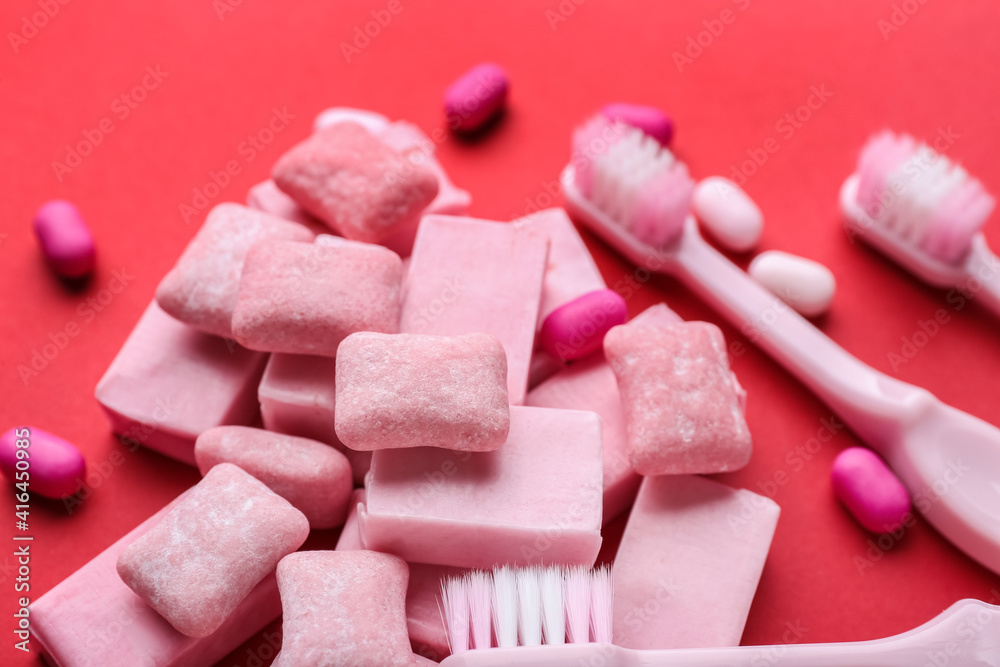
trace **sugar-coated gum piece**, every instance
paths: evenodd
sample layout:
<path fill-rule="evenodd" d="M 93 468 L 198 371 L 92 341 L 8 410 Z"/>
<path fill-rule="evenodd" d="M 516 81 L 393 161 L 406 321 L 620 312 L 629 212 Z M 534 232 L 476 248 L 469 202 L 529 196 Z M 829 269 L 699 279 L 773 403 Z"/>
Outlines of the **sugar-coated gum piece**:
<path fill-rule="evenodd" d="M 346 519 L 349 501 L 353 488 L 350 465 L 345 456 L 331 446 L 311 440 L 243 426 L 224 426 L 208 430 L 200 435 L 196 441 L 195 454 L 200 472 L 204 475 L 216 465 L 226 462 L 235 464 L 262 482 L 304 514 L 313 529 L 328 529 L 342 525 Z"/>
<path fill-rule="evenodd" d="M 738 490 L 703 477 L 682 475 L 666 477 L 645 477 L 633 507 L 614 562 L 613 625 L 616 645 L 636 649 L 654 649 L 738 646 L 777 524 L 780 509 L 772 500 L 743 489 Z"/>
<path fill-rule="evenodd" d="M 567 361 L 581 358 L 601 349 L 605 335 L 611 328 L 625 323 L 628 316 L 625 300 L 613 290 L 605 289 L 586 294 L 555 309 L 544 320 L 540 333 L 541 343 L 546 352 L 555 358 Z"/>
<path fill-rule="evenodd" d="M 279 560 L 300 547 L 310 531 L 306 517 L 259 481 L 235 465 L 223 463 L 213 467 L 200 482 L 152 528 L 124 550 L 118 558 L 116 568 L 123 581 L 181 633 L 190 637 L 204 637 L 216 631 L 260 581 L 273 571 Z"/>
<path fill-rule="evenodd" d="M 387 117 L 379 113 L 366 110 L 347 107 L 331 107 L 320 112 L 314 119 L 313 130 L 317 131 L 329 126 L 345 122 L 352 122 L 360 125 L 375 135 L 384 129 L 391 123 Z"/>
<path fill-rule="evenodd" d="M 749 275 L 756 281 L 774 293 L 783 301 L 803 315 L 810 317 L 821 315 L 829 309 L 836 291 L 836 280 L 831 271 L 820 263 L 782 251 L 770 250 L 759 254 L 751 262 L 748 268 Z"/>
<path fill-rule="evenodd" d="M 416 334 L 386 334 L 359 332 L 345 338 L 337 351 L 336 368 L 337 405 L 335 418 L 337 437 L 348 447 L 358 450 L 368 450 L 428 446 L 467 451 L 492 451 L 502 445 L 507 436 L 510 418 L 507 390 L 506 355 L 500 342 L 490 334 L 475 333 L 458 336 L 435 336 Z"/>
<path fill-rule="evenodd" d="M 674 133 L 674 125 L 669 116 L 660 109 L 655 107 L 628 103 L 609 103 L 602 108 L 602 112 L 610 121 L 619 121 L 641 130 L 658 141 L 662 146 L 669 146 Z"/>
<path fill-rule="evenodd" d="M 746 252 L 756 246 L 761 236 L 764 222 L 763 215 L 756 203 L 735 183 L 723 177 L 713 176 L 699 181 L 694 190 L 692 202 L 693 211 L 699 220 L 726 249 L 736 252 Z"/>
<path fill-rule="evenodd" d="M 77 447 L 64 439 L 36 427 L 16 427 L 5 432 L 0 438 L 0 472 L 12 483 L 27 482 L 31 492 L 53 499 L 65 498 L 76 492 L 82 485 L 86 469 L 85 459 Z"/>
<path fill-rule="evenodd" d="M 269 573 L 243 600 L 215 632 L 203 638 L 191 638 L 180 633 L 151 608 L 122 581 L 116 570 L 116 561 L 124 550 L 152 528 L 187 495 L 188 491 L 110 546 L 30 604 L 31 638 L 38 641 L 48 663 L 64 667 L 204 667 L 215 664 L 281 615 L 281 607 L 275 576 Z"/>
<path fill-rule="evenodd" d="M 504 108 L 509 89 L 509 80 L 506 71 L 495 63 L 481 63 L 471 68 L 451 84 L 445 92 L 444 105 L 446 118 L 449 128 L 463 132 L 472 132 L 481 128 Z"/>
<path fill-rule="evenodd" d="M 869 531 L 880 534 L 892 531 L 904 522 L 910 510 L 910 496 L 903 485 L 880 457 L 870 450 L 860 447 L 852 447 L 841 452 L 834 461 L 831 472 L 831 481 L 835 495 L 861 524 Z"/>
<path fill-rule="evenodd" d="M 41 206 L 35 214 L 33 222 L 33 227 L 44 257 L 55 273 L 61 277 L 73 279 L 86 277 L 94 271 L 96 257 L 96 245 L 94 239 L 79 210 L 72 203 L 62 200 L 53 200 Z"/>
<path fill-rule="evenodd" d="M 306 551 L 285 556 L 277 566 L 277 578 L 283 608 L 282 647 L 272 667 L 337 667 L 345 664 L 354 667 L 384 667 L 390 665 L 412 665 L 413 659 L 406 628 L 405 605 L 408 570 L 406 563 L 395 556 L 371 551 Z"/>
<path fill-rule="evenodd" d="M 247 206 L 274 216 L 296 222 L 319 232 L 319 227 L 328 232 L 328 228 L 302 208 L 290 197 L 279 189 L 273 180 L 269 179 L 249 188 L 247 199 Z"/>

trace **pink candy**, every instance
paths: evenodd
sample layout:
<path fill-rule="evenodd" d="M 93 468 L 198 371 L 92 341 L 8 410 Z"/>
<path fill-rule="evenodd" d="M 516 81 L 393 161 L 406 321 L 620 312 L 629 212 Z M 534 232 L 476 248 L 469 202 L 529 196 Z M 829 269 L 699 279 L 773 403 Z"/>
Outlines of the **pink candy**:
<path fill-rule="evenodd" d="M 641 130 L 658 141 L 662 146 L 668 146 L 671 142 L 674 131 L 673 121 L 662 111 L 655 107 L 625 103 L 609 103 L 602 108 L 602 112 L 610 121 L 619 121 Z"/>
<path fill-rule="evenodd" d="M 479 129 L 492 119 L 504 106 L 509 88 L 508 76 L 501 66 L 491 63 L 482 63 L 475 66 L 450 85 L 445 94 L 444 107 L 449 127 L 460 132 L 471 132 Z"/>
<path fill-rule="evenodd" d="M 0 437 L 0 470 L 6 478 L 16 485 L 19 492 L 23 489 L 50 498 L 59 499 L 72 495 L 80 488 L 86 469 L 86 464 L 83 456 L 73 444 L 40 428 L 11 428 Z"/>
<path fill-rule="evenodd" d="M 588 355 L 602 347 L 605 334 L 612 328 L 625 323 L 627 319 L 627 307 L 623 298 L 612 290 L 606 289 L 588 293 L 561 306 L 550 313 L 543 323 L 540 334 L 542 346 L 549 355 L 564 361 L 577 359 Z"/>
<path fill-rule="evenodd" d="M 880 457 L 870 450 L 859 447 L 852 447 L 841 452 L 834 461 L 831 473 L 831 479 L 835 495 L 867 530 L 879 534 L 889 532 L 903 523 L 910 510 L 910 498 L 906 489 Z"/>
<path fill-rule="evenodd" d="M 92 273 L 94 269 L 96 252 L 94 239 L 78 209 L 70 201 L 54 200 L 45 204 L 36 212 L 33 223 L 34 230 L 45 258 L 54 271 L 60 276 L 66 278 L 82 278 Z"/>

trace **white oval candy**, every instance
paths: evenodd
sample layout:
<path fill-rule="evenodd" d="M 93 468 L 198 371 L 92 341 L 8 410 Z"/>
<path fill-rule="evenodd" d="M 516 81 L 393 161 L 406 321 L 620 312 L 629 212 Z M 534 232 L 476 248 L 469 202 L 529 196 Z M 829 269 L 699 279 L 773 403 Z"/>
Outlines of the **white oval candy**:
<path fill-rule="evenodd" d="M 836 285 L 834 276 L 828 268 L 817 262 L 784 252 L 772 250 L 759 254 L 750 264 L 748 272 L 753 279 L 774 293 L 795 310 L 806 316 L 820 315 L 828 309 L 835 293 Z"/>
<path fill-rule="evenodd" d="M 728 249 L 737 252 L 744 252 L 753 248 L 759 241 L 763 227 L 763 215 L 759 208 L 740 187 L 730 180 L 723 177 L 713 176 L 702 180 L 695 187 L 692 204 L 695 215 L 720 243 Z"/>

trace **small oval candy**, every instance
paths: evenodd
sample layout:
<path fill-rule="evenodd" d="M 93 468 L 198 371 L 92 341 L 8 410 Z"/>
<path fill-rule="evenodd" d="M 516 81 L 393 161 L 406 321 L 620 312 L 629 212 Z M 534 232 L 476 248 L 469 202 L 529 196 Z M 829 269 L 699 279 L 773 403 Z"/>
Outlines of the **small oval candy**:
<path fill-rule="evenodd" d="M 779 298 L 801 314 L 810 317 L 819 315 L 828 310 L 836 290 L 836 281 L 831 271 L 820 263 L 784 252 L 771 250 L 763 252 L 753 259 L 748 268 L 749 275 L 760 284 L 776 294 Z"/>
<path fill-rule="evenodd" d="M 86 465 L 83 455 L 72 443 L 41 429 L 31 427 L 10 429 L 0 437 L 0 472 L 13 483 L 28 481 L 30 492 L 55 499 L 65 498 L 78 490 L 85 475 Z M 28 452 L 19 457 L 18 451 Z"/>
<path fill-rule="evenodd" d="M 624 299 L 613 290 L 605 289 L 587 293 L 561 306 L 550 313 L 543 322 L 540 333 L 540 338 L 543 348 L 554 358 L 566 361 L 580 358 L 602 348 L 605 334 L 613 327 L 625 323 L 627 319 L 627 308 Z"/>
<path fill-rule="evenodd" d="M 672 120 L 661 110 L 655 107 L 625 103 L 609 103 L 602 108 L 603 115 L 611 121 L 620 121 L 630 126 L 640 129 L 646 134 L 654 138 L 663 146 L 669 146 L 674 132 L 674 125 Z"/>
<path fill-rule="evenodd" d="M 910 508 L 910 497 L 903 485 L 878 455 L 863 447 L 852 447 L 841 452 L 834 461 L 831 473 L 831 480 L 835 495 L 867 530 L 876 533 L 886 533 L 898 528 L 903 523 Z"/>
<path fill-rule="evenodd" d="M 70 201 L 54 200 L 45 204 L 36 212 L 33 223 L 34 230 L 45 258 L 57 275 L 67 278 L 82 278 L 92 273 L 95 265 L 95 243 L 92 235 L 78 209 Z"/>
<path fill-rule="evenodd" d="M 494 63 L 482 63 L 472 68 L 450 85 L 445 94 L 444 104 L 447 121 L 451 129 L 463 132 L 470 132 L 479 129 L 504 107 L 509 88 L 509 79 L 504 69 Z"/>
<path fill-rule="evenodd" d="M 763 227 L 763 216 L 760 210 L 748 195 L 732 181 L 723 177 L 713 176 L 702 180 L 695 187 L 692 204 L 695 215 L 719 242 L 729 250 L 737 252 L 745 252 L 753 248 L 759 241 Z"/>

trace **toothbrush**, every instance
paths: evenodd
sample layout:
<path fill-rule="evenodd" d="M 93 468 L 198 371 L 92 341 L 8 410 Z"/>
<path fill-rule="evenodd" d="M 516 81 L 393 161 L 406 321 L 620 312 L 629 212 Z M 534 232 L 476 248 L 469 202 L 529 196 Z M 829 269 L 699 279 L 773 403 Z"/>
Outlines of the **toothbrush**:
<path fill-rule="evenodd" d="M 881 373 L 851 355 L 748 276 L 702 239 L 692 216 L 682 207 L 691 186 L 684 167 L 637 131 L 594 119 L 574 134 L 574 158 L 561 175 L 567 208 L 573 216 L 632 262 L 650 271 L 675 275 L 737 325 L 743 333 L 824 400 L 855 433 L 887 460 L 913 496 L 926 498 L 917 506 L 932 525 L 956 546 L 991 570 L 1000 573 L 1000 430 L 986 422 L 944 404 L 927 391 Z M 675 184 L 673 193 L 658 192 L 667 182 Z"/>
<path fill-rule="evenodd" d="M 610 594 L 610 570 L 587 572 L 579 568 L 547 567 L 494 573 L 493 622 L 496 637 L 515 635 L 521 642 L 490 648 L 488 643 L 456 652 L 442 661 L 440 667 L 578 667 L 582 665 L 603 665 L 609 667 L 748 667 L 780 661 L 799 667 L 907 667 L 924 664 L 939 657 L 953 667 L 996 667 L 1000 662 L 1000 607 L 969 599 L 959 601 L 921 627 L 889 638 L 862 642 L 709 648 L 644 650 L 622 648 L 611 643 L 609 635 L 612 606 Z M 476 611 L 467 605 L 445 611 L 445 621 L 453 647 L 466 641 L 477 625 L 485 627 L 487 640 L 491 621 L 488 609 Z M 557 610 L 568 626 L 575 619 L 590 619 L 589 635 L 547 635 L 544 620 L 547 608 Z M 444 581 L 442 586 L 458 597 L 474 595 L 471 585 L 461 577 Z M 539 597 L 538 592 L 544 581 L 562 579 L 562 592 L 552 587 Z M 526 587 L 530 595 L 522 596 L 522 578 L 534 581 Z M 507 601 L 503 610 L 496 608 L 499 598 Z M 489 573 L 475 573 L 485 581 Z"/>
<path fill-rule="evenodd" d="M 840 191 L 840 204 L 851 238 L 859 237 L 931 286 L 960 289 L 1000 315 L 1000 260 L 990 250 L 980 229 L 992 212 L 995 202 L 978 180 L 934 150 L 906 135 L 898 135 L 885 131 L 873 137 L 862 150 L 856 172 L 847 178 Z"/>

